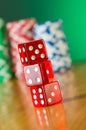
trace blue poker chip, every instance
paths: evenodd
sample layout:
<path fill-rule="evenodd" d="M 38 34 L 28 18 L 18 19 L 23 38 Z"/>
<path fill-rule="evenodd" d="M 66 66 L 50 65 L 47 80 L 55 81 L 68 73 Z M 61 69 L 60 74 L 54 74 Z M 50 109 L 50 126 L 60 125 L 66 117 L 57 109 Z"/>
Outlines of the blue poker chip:
<path fill-rule="evenodd" d="M 58 38 L 62 39 L 60 38 L 65 39 L 66 38 L 65 35 L 62 30 L 62 21 L 60 20 L 56 21 L 51 22 L 53 21 L 48 21 L 44 23 L 40 24 L 36 24 L 34 27 L 34 35 L 36 38 L 40 37 L 41 34 L 44 40 L 45 38 L 45 32 L 48 36 L 51 35 L 52 35 L 52 38 L 55 37 L 53 38 L 60 39 Z"/>
<path fill-rule="evenodd" d="M 69 50 L 68 45 L 66 41 L 66 37 L 62 29 L 62 20 L 57 20 L 59 21 L 48 21 L 40 24 L 36 24 L 34 27 L 34 38 L 37 39 L 44 39 L 44 41 L 45 41 L 48 52 L 49 59 L 51 60 L 53 67 L 54 72 L 58 72 L 62 70 L 62 69 L 66 69 L 64 70 L 71 68 L 71 63 L 72 65 L 71 59 L 69 54 Z"/>

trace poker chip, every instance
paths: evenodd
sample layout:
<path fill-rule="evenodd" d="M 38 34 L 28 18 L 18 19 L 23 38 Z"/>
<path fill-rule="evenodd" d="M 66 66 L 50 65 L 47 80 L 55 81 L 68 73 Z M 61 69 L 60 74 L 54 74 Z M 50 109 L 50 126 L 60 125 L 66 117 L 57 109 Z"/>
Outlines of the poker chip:
<path fill-rule="evenodd" d="M 34 18 L 28 18 L 30 19 L 25 19 L 12 22 L 7 23 L 7 27 L 9 38 L 11 42 L 11 51 L 12 55 L 13 65 L 14 72 L 17 78 L 22 78 L 23 76 L 23 67 L 20 61 L 18 50 L 18 44 L 23 43 L 27 43 L 29 41 L 33 40 L 33 26 L 35 25 L 36 21 Z"/>
<path fill-rule="evenodd" d="M 13 74 L 12 67 L 11 57 L 10 52 L 9 48 L 10 50 L 10 45 L 7 38 L 6 33 L 6 29 L 4 20 L 0 18 L 0 82 L 5 82 L 12 78 Z"/>
<path fill-rule="evenodd" d="M 57 20 L 59 21 L 48 21 L 41 24 L 36 24 L 34 27 L 34 39 L 44 39 L 44 40 L 46 44 L 48 55 L 50 60 L 51 60 L 53 67 L 54 72 L 58 72 L 62 70 L 66 70 L 71 68 L 71 61 L 68 45 L 66 39 L 66 37 L 62 29 L 62 20 Z"/>

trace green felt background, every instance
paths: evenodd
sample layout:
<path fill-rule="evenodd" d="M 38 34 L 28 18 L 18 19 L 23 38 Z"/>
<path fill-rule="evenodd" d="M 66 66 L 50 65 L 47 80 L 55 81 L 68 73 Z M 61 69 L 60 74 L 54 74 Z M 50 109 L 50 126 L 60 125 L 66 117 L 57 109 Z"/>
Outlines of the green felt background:
<path fill-rule="evenodd" d="M 34 17 L 40 22 L 48 20 L 56 19 L 60 18 L 63 19 L 63 29 L 66 34 L 68 43 L 69 43 L 70 50 L 73 61 L 86 61 L 86 0 L 0 0 L 0 17 L 2 17 L 8 21 L 11 21 L 19 19 L 31 17 L 31 16 Z"/>

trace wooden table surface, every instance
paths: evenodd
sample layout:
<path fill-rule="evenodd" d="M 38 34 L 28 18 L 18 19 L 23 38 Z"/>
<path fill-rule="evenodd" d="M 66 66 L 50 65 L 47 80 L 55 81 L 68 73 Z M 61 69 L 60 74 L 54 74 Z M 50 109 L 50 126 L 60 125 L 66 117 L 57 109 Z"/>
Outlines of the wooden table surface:
<path fill-rule="evenodd" d="M 0 84 L 0 130 L 86 130 L 86 63 L 82 64 L 79 64 L 75 65 L 74 64 L 73 71 L 70 70 L 63 74 L 55 74 L 56 79 L 58 79 L 61 85 L 61 90 L 63 98 L 63 104 L 59 104 L 48 107 L 39 108 L 35 108 L 32 103 L 30 94 L 29 89 L 25 84 L 23 81 L 15 79 L 6 83 Z"/>

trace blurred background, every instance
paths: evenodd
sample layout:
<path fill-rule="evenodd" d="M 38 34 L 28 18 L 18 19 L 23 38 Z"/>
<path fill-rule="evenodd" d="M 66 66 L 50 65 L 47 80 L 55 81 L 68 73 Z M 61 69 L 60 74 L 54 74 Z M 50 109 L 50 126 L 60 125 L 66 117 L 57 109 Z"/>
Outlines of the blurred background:
<path fill-rule="evenodd" d="M 36 0 L 6 0 L 0 0 L 0 17 L 2 17 L 7 21 L 13 21 L 21 19 L 31 17 L 35 17 L 39 23 L 40 22 L 41 22 L 49 20 L 61 18 L 63 21 L 63 29 L 67 37 L 67 40 L 69 45 L 72 58 L 73 61 L 76 62 L 82 61 L 86 61 L 86 1 L 84 0 L 70 0 L 72 1 L 66 0 L 42 0 L 44 1 Z"/>
<path fill-rule="evenodd" d="M 2 19 L 0 22 L 3 25 L 0 29 L 0 56 L 0 130 L 36 130 L 34 129 L 41 130 L 51 130 L 49 129 L 56 130 L 86 130 L 86 0 L 0 0 L 0 18 L 3 18 L 7 23 L 18 20 L 34 17 L 37 21 L 38 25 L 41 22 L 56 20 L 60 19 L 63 21 L 62 25 L 63 31 L 66 36 L 70 51 L 71 56 L 73 63 L 71 68 L 70 58 L 65 58 L 69 64 L 70 68 L 64 69 L 67 71 L 61 71 L 55 72 L 55 78 L 59 81 L 60 85 L 63 102 L 59 104 L 56 104 L 52 106 L 48 107 L 35 108 L 32 102 L 31 93 L 29 88 L 25 83 L 24 74 L 22 74 L 23 70 L 23 66 L 19 65 L 17 60 L 18 56 L 15 52 L 14 62 L 15 61 L 17 68 L 15 71 L 16 78 L 14 78 L 13 69 L 10 58 L 10 54 L 7 52 L 10 52 L 10 46 L 6 46 L 12 44 L 13 50 L 11 53 L 17 48 L 18 44 L 18 40 L 13 34 L 10 39 L 10 43 L 5 35 L 6 30 L 5 25 Z M 32 19 L 27 20 L 27 24 L 32 22 L 32 27 L 28 29 L 25 33 L 32 31 L 31 29 L 34 25 L 36 21 Z M 21 24 L 20 25 L 21 30 L 18 30 L 18 36 L 22 39 L 21 32 L 22 29 Z M 67 52 L 64 46 L 59 47 L 63 50 L 63 54 Z M 59 62 L 57 61 L 56 67 L 60 66 Z M 63 39 L 59 39 L 65 43 Z M 65 60 L 61 60 L 63 64 Z M 11 29 L 8 29 L 8 33 L 9 31 Z M 28 34 L 28 39 L 30 37 Z M 8 26 L 10 28 L 9 23 Z M 62 55 L 58 55 L 59 57 Z M 12 28 L 13 30 L 13 25 Z M 13 37 L 13 42 L 12 40 Z"/>

